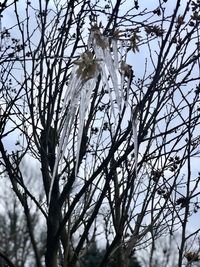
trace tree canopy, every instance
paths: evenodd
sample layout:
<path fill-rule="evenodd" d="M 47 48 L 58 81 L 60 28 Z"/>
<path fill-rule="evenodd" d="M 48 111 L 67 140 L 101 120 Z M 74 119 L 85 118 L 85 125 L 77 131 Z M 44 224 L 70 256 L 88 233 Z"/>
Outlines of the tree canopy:
<path fill-rule="evenodd" d="M 198 167 L 200 137 L 199 133 L 200 111 L 199 101 L 200 86 L 199 82 L 200 72 L 199 50 L 200 1 L 162 0 L 143 1 L 113 0 L 85 0 L 11 1 L 7 0 L 0 4 L 1 19 L 0 68 L 0 156 L 2 181 L 7 178 L 20 208 L 24 213 L 28 235 L 32 249 L 32 257 L 37 267 L 79 266 L 95 241 L 106 247 L 103 256 L 99 258 L 98 267 L 110 266 L 114 261 L 120 267 L 130 267 L 134 256 L 143 249 L 150 248 L 148 265 L 153 267 L 156 241 L 163 235 L 174 237 L 177 230 L 180 237 L 177 241 L 177 266 L 189 265 L 199 261 L 199 225 L 192 227 L 192 223 L 199 212 L 199 191 L 200 171 Z M 37 168 L 37 177 L 33 176 L 30 182 L 22 170 L 24 159 Z M 45 252 L 41 253 L 38 231 L 42 223 L 45 228 Z M 1 251 L 8 264 L 12 265 L 12 261 L 6 251 Z M 36 223 L 32 218 L 36 210 L 40 219 Z"/>

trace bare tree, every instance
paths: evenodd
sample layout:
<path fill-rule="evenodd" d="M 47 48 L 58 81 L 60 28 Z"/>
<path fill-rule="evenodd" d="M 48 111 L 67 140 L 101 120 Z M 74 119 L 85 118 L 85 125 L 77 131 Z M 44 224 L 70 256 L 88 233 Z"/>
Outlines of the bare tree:
<path fill-rule="evenodd" d="M 0 238 L 1 242 L 0 257 L 0 264 L 2 267 L 7 266 L 23 267 L 28 266 L 35 266 L 35 261 L 31 244 L 29 233 L 30 229 L 28 227 L 26 217 L 16 196 L 14 192 L 10 188 L 10 183 L 6 173 L 0 175 L 1 190 L 0 197 L 1 201 L 0 208 L 1 211 L 0 216 Z M 31 218 L 32 230 L 36 237 L 38 249 L 42 258 L 40 259 L 44 258 L 45 232 L 43 231 L 42 222 L 38 214 L 38 210 L 29 201 L 30 209 L 30 214 Z M 33 173 L 33 168 L 28 165 L 24 161 L 20 165 L 20 169 L 22 172 L 25 181 L 33 187 L 35 187 L 35 191 L 40 191 L 39 187 L 32 184 L 36 176 L 36 172 Z M 40 228 L 36 227 L 39 223 L 41 224 Z"/>
<path fill-rule="evenodd" d="M 127 267 L 134 251 L 144 246 L 153 246 L 156 239 L 164 233 L 172 233 L 181 228 L 182 238 L 178 245 L 179 253 L 178 267 L 182 266 L 188 239 L 199 234 L 199 227 L 192 235 L 187 232 L 194 209 L 198 212 L 198 191 L 200 178 L 195 160 L 199 155 L 199 80 L 199 40 L 200 4 L 193 1 L 154 1 L 155 7 L 150 7 L 143 1 L 88 1 L 84 0 L 74 1 L 39 1 L 31 2 L 17 1 L 2 13 L 4 17 L 10 9 L 15 15 L 12 25 L 7 26 L 2 17 L 1 42 L 1 133 L 0 148 L 3 170 L 7 172 L 14 191 L 24 210 L 37 266 L 43 266 L 32 227 L 30 204 L 30 198 L 46 221 L 47 233 L 45 266 L 78 266 L 79 261 L 89 245 L 96 238 L 103 238 L 106 245 L 106 252 L 100 266 L 105 266 L 111 260 L 115 259 L 120 267 Z M 41 203 L 29 185 L 25 183 L 19 167 L 21 160 L 28 154 L 41 163 L 41 173 L 37 182 L 42 180 L 45 200 Z M 16 150 L 12 152 L 6 151 L 8 137 L 19 134 Z"/>

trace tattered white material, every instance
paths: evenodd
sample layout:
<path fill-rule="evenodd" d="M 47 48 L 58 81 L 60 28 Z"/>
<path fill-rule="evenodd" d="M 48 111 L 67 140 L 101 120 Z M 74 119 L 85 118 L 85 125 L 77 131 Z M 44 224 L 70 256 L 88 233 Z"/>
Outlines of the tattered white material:
<path fill-rule="evenodd" d="M 78 161 L 79 160 L 80 148 L 83 132 L 85 116 L 87 110 L 89 105 L 90 99 L 91 94 L 94 89 L 96 85 L 97 79 L 99 72 L 98 67 L 96 72 L 92 78 L 88 80 L 84 80 L 84 78 L 81 74 L 79 74 L 77 66 L 73 66 L 72 75 L 68 85 L 68 90 L 67 90 L 64 98 L 63 107 L 61 111 L 61 118 L 64 117 L 64 121 L 62 126 L 60 130 L 61 134 L 61 138 L 59 144 L 56 161 L 55 162 L 50 188 L 49 195 L 49 202 L 50 202 L 53 186 L 59 164 L 59 162 L 62 162 L 69 139 L 70 133 L 73 126 L 76 113 L 78 108 L 80 109 L 79 116 L 79 126 L 77 142 L 76 162 L 76 166 L 75 175 L 77 175 Z"/>
<path fill-rule="evenodd" d="M 63 105 L 63 107 L 61 111 L 61 118 L 64 117 L 64 121 L 62 126 L 61 127 L 60 132 L 61 130 L 61 138 L 59 141 L 59 145 L 56 159 L 54 167 L 53 174 L 50 186 L 49 197 L 49 201 L 50 201 L 53 185 L 55 180 L 56 174 L 58 168 L 59 162 L 62 162 L 65 153 L 65 149 L 67 145 L 69 138 L 70 133 L 72 126 L 73 125 L 76 112 L 78 106 L 79 96 L 81 89 L 82 82 L 81 78 L 77 76 L 76 71 L 76 66 L 73 67 L 71 79 L 69 80 L 68 89 L 65 94 Z"/>
<path fill-rule="evenodd" d="M 113 41 L 113 48 L 112 46 L 114 57 L 114 61 L 111 55 L 111 52 L 109 48 L 109 44 L 108 39 L 101 35 L 99 30 L 93 30 L 95 31 L 91 31 L 91 35 L 89 39 L 91 43 L 94 50 L 96 56 L 98 60 L 100 60 L 103 62 L 102 67 L 102 76 L 107 77 L 105 78 L 107 81 L 108 77 L 108 73 L 110 75 L 112 86 L 114 90 L 118 107 L 119 113 L 121 112 L 121 108 L 122 100 L 120 96 L 120 92 L 118 78 L 118 74 L 119 68 L 118 57 L 115 55 L 118 53 L 117 46 L 117 40 Z M 110 93 L 110 85 L 109 87 L 107 82 L 106 84 L 106 88 Z M 108 72 L 107 74 L 104 66 L 106 66 Z"/>
<path fill-rule="evenodd" d="M 116 100 L 118 107 L 118 108 L 121 113 L 121 108 L 122 100 L 120 96 L 120 92 L 118 82 L 118 77 L 117 73 L 118 69 L 115 68 L 113 60 L 111 56 L 110 51 L 106 50 L 104 51 L 105 55 L 104 58 L 104 62 L 105 62 L 112 81 L 114 92 L 115 92 Z"/>
<path fill-rule="evenodd" d="M 118 42 L 117 44 L 118 40 L 115 38 L 114 37 L 111 41 L 113 51 L 114 59 L 114 66 L 116 70 L 119 68 L 119 64 L 118 53 Z"/>
<path fill-rule="evenodd" d="M 114 119 L 116 120 L 116 117 L 114 105 L 114 101 L 112 96 L 112 92 L 111 92 L 110 88 L 106 71 L 104 62 L 103 61 L 100 63 L 101 69 L 101 76 L 102 82 L 109 94 L 110 101 L 111 105 L 111 110 L 113 114 Z"/>
<path fill-rule="evenodd" d="M 51 198 L 52 190 L 56 175 L 59 165 L 62 161 L 65 154 L 70 135 L 78 109 L 79 109 L 78 118 L 79 123 L 78 126 L 76 154 L 76 160 L 75 175 L 77 175 L 80 153 L 82 137 L 83 137 L 84 123 L 88 108 L 90 104 L 91 95 L 96 85 L 98 75 L 101 74 L 101 81 L 102 85 L 109 93 L 112 114 L 115 120 L 116 118 L 116 109 L 113 103 L 113 93 L 116 100 L 119 115 L 121 114 L 122 102 L 124 94 L 123 92 L 125 80 L 125 75 L 124 71 L 120 71 L 121 65 L 119 67 L 118 50 L 118 41 L 116 38 L 111 40 L 112 52 L 111 52 L 108 38 L 103 36 L 97 27 L 92 30 L 88 41 L 88 53 L 81 55 L 80 60 L 75 62 L 64 98 L 63 107 L 61 111 L 61 118 L 65 118 L 61 126 L 60 124 L 60 138 L 58 150 L 49 191 L 49 203 Z M 138 150 L 137 131 L 137 116 L 136 111 L 133 114 L 132 122 L 134 142 L 135 164 L 135 168 L 137 173 Z M 89 73 L 84 77 L 82 70 L 83 61 L 88 56 L 90 61 L 91 53 L 89 50 L 92 48 L 94 55 L 94 59 L 91 59 L 92 65 L 94 61 L 95 72 Z M 126 89 L 129 90 L 130 84 L 130 78 Z M 121 81 L 119 78 L 120 75 Z"/>
<path fill-rule="evenodd" d="M 137 178 L 137 173 L 138 157 L 138 141 L 137 126 L 138 123 L 137 118 L 138 114 L 137 113 L 137 109 L 136 107 L 133 111 L 132 118 L 132 129 L 133 133 L 134 147 L 134 151 L 135 167 L 134 165 L 135 169 L 135 174 Z"/>
<path fill-rule="evenodd" d="M 78 164 L 80 152 L 80 150 L 82 138 L 84 126 L 84 124 L 86 113 L 92 92 L 96 85 L 97 80 L 94 78 L 95 79 L 91 79 L 86 82 L 82 91 L 81 92 L 80 106 L 79 117 L 79 125 L 78 138 L 77 149 L 76 162 L 75 177 L 77 174 Z"/>

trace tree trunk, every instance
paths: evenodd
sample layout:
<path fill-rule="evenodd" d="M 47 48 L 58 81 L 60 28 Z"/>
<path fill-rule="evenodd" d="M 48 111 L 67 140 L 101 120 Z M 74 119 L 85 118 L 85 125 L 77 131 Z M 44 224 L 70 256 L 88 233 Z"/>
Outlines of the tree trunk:
<path fill-rule="evenodd" d="M 58 267 L 57 263 L 59 244 L 59 240 L 56 236 L 59 226 L 61 215 L 61 209 L 59 205 L 58 204 L 58 197 L 59 193 L 58 188 L 58 183 L 56 180 L 53 187 L 51 196 L 51 200 L 49 204 L 49 211 L 47 223 L 47 239 L 46 252 L 45 259 L 46 267 Z"/>

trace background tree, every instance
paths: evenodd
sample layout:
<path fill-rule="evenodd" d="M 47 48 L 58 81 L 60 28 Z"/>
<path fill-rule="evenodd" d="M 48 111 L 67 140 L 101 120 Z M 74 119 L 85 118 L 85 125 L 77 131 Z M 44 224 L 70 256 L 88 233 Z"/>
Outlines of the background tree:
<path fill-rule="evenodd" d="M 4 267 L 9 266 L 21 267 L 30 266 L 36 266 L 31 243 L 30 236 L 30 230 L 28 227 L 26 218 L 19 202 L 14 193 L 10 188 L 10 183 L 6 173 L 2 173 L 0 177 L 1 188 L 0 221 L 0 242 L 1 246 L 0 253 L 0 266 Z M 30 202 L 30 211 L 32 230 L 36 237 L 38 249 L 42 260 L 44 258 L 46 234 L 43 231 L 43 222 L 39 216 L 38 211 Z M 37 176 L 37 172 L 33 170 L 33 166 L 27 165 L 27 161 L 23 161 L 20 165 L 20 169 L 22 172 L 25 181 L 31 185 L 34 180 Z M 40 192 L 38 185 L 32 184 L 32 188 L 34 188 L 35 192 L 38 191 L 38 196 L 40 197 Z M 36 229 L 36 228 L 40 222 L 40 227 Z"/>
<path fill-rule="evenodd" d="M 145 246 L 154 247 L 155 240 L 165 233 L 172 234 L 181 227 L 181 240 L 178 245 L 179 256 L 178 267 L 182 266 L 189 240 L 199 234 L 199 227 L 192 234 L 188 234 L 190 218 L 198 209 L 199 182 L 200 178 L 195 160 L 199 153 L 199 36 L 200 6 L 198 2 L 190 1 L 153 1 L 154 7 L 148 7 L 145 1 L 129 3 L 125 1 L 60 1 L 16 2 L 3 12 L 1 35 L 1 133 L 0 148 L 2 168 L 7 173 L 16 196 L 23 208 L 37 267 L 43 266 L 32 225 L 30 199 L 40 211 L 46 222 L 47 239 L 46 244 L 45 265 L 49 267 L 62 266 L 77 266 L 94 237 L 104 237 L 106 252 L 99 266 L 107 266 L 114 258 L 121 267 L 129 266 L 132 253 Z M 25 179 L 20 169 L 20 162 L 28 154 L 40 163 L 41 173 L 36 180 L 38 184 L 42 179 L 44 195 L 42 203 Z M 12 152 L 6 150 L 8 139 L 19 134 L 17 148 Z M 15 18 L 10 22 L 4 23 L 4 17 L 9 13 L 14 10 Z"/>
<path fill-rule="evenodd" d="M 87 267 L 98 266 L 101 262 L 104 256 L 105 252 L 105 251 L 99 248 L 98 247 L 96 243 L 97 242 L 94 242 L 90 244 L 90 246 L 83 257 L 80 264 L 81 267 Z M 132 255 L 129 263 L 129 267 L 139 267 L 141 266 L 137 259 L 136 259 L 135 255 Z M 116 259 L 112 259 L 110 263 L 106 266 L 110 267 L 115 266 L 118 264 L 115 260 Z"/>

